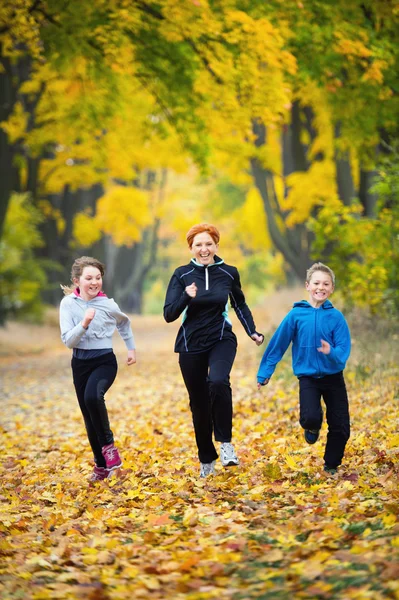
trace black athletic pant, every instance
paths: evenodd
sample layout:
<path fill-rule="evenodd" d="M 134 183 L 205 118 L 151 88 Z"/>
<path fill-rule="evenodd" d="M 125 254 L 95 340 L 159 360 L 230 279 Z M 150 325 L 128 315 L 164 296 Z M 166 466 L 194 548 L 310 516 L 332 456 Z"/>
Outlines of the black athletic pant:
<path fill-rule="evenodd" d="M 325 463 L 328 467 L 335 468 L 341 464 L 346 444 L 350 436 L 350 427 L 348 399 L 342 370 L 338 373 L 320 378 L 304 377 L 299 377 L 300 395 L 300 424 L 304 429 L 319 430 L 322 424 L 323 414 L 321 403 L 321 397 L 323 397 L 326 407 L 328 430 L 324 459 Z"/>
<path fill-rule="evenodd" d="M 230 442 L 232 434 L 232 393 L 230 383 L 230 372 L 235 358 L 237 347 L 233 340 L 221 340 L 208 351 L 200 353 L 180 353 L 179 358 L 180 367 L 189 396 L 198 451 L 199 460 L 203 463 L 210 463 L 218 457 L 212 437 L 214 431 L 215 440 L 221 442 Z"/>
<path fill-rule="evenodd" d="M 72 362 L 73 380 L 79 404 L 84 420 L 89 441 L 94 455 L 95 463 L 100 467 L 105 467 L 106 463 L 102 453 L 102 447 L 115 441 L 110 426 L 104 396 L 114 381 L 117 373 L 117 363 L 115 353 L 111 352 L 98 357 L 84 360 L 73 357 Z"/>

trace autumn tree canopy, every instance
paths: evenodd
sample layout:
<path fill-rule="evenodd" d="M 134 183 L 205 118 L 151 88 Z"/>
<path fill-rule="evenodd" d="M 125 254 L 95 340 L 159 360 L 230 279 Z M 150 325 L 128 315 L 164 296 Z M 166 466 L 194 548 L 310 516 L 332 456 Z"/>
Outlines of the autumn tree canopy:
<path fill-rule="evenodd" d="M 336 213 L 344 206 L 353 206 L 360 219 L 379 220 L 378 195 L 373 186 L 382 156 L 391 153 L 397 136 L 398 108 L 397 92 L 398 50 L 396 42 L 398 14 L 393 1 L 384 2 L 329 0 L 253 2 L 192 0 L 184 3 L 173 0 L 150 2 L 87 0 L 72 4 L 54 0 L 17 0 L 0 8 L 0 152 L 0 235 L 3 230 L 12 192 L 27 192 L 45 219 L 40 227 L 44 243 L 40 256 L 62 264 L 68 263 L 71 249 L 103 246 L 110 243 L 138 255 L 153 255 L 142 239 L 157 239 L 160 216 L 153 199 L 160 193 L 166 204 L 165 171 L 185 172 L 193 159 L 205 176 L 227 178 L 233 186 L 245 186 L 245 195 L 258 193 L 272 246 L 284 259 L 285 269 L 300 279 L 311 258 L 317 229 L 310 225 L 321 209 Z M 256 232 L 258 220 L 254 218 L 249 228 Z M 334 243 L 325 245 L 327 254 L 334 251 Z"/>

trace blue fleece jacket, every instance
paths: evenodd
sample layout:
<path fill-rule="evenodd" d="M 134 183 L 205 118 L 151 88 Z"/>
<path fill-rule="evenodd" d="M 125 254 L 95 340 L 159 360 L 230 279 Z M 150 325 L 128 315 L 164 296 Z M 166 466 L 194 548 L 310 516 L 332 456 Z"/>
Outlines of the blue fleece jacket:
<path fill-rule="evenodd" d="M 318 309 L 314 308 L 306 301 L 296 302 L 291 310 L 283 320 L 271 339 L 263 355 L 258 372 L 257 379 L 261 384 L 273 374 L 277 364 L 282 358 L 292 341 L 292 364 L 294 373 L 297 377 L 308 376 L 318 378 L 331 374 L 337 373 L 343 370 L 349 357 L 351 344 L 349 328 L 343 315 L 338 309 L 334 308 L 330 301 L 326 300 Z M 321 339 L 328 341 L 332 349 L 327 356 L 316 349 L 321 346 Z"/>

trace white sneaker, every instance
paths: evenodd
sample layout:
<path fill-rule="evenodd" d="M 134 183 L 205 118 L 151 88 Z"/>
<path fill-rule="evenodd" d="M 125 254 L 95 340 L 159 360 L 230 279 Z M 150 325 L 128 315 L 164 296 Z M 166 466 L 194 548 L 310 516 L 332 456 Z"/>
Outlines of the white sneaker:
<path fill-rule="evenodd" d="M 223 467 L 234 466 L 239 465 L 239 460 L 235 452 L 234 448 L 232 444 L 227 442 L 221 444 L 220 451 L 220 457 Z"/>
<path fill-rule="evenodd" d="M 216 474 L 215 469 L 215 462 L 217 461 L 213 461 L 210 463 L 201 463 L 200 472 L 200 476 L 201 478 L 205 478 L 209 475 L 214 474 Z"/>

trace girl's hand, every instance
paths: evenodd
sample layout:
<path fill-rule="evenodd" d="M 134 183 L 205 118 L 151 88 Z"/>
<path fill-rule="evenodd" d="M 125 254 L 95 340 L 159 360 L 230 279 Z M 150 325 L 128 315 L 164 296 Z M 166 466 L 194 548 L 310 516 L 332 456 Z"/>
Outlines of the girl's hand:
<path fill-rule="evenodd" d="M 193 283 L 185 288 L 186 293 L 192 298 L 193 298 L 196 296 L 197 292 L 197 287 L 194 281 Z"/>
<path fill-rule="evenodd" d="M 321 342 L 321 347 L 318 347 L 317 350 L 322 353 L 326 355 L 330 354 L 331 348 L 330 344 L 326 341 L 322 339 Z"/>
<path fill-rule="evenodd" d="M 258 382 L 257 385 L 257 389 L 259 390 L 264 386 L 268 384 L 270 380 L 270 378 L 266 378 L 268 379 L 265 379 L 264 383 L 262 384 Z"/>
<path fill-rule="evenodd" d="M 128 366 L 132 365 L 136 363 L 136 352 L 133 348 L 133 350 L 129 350 L 127 356 L 127 364 Z"/>
<path fill-rule="evenodd" d="M 255 341 L 257 346 L 259 346 L 263 343 L 264 339 L 264 338 L 263 334 L 259 334 L 255 333 L 253 334 L 252 334 L 251 338 Z"/>
<path fill-rule="evenodd" d="M 84 317 L 82 321 L 82 325 L 86 330 L 87 328 L 93 319 L 95 315 L 95 309 L 91 308 L 90 308 L 86 310 Z"/>

